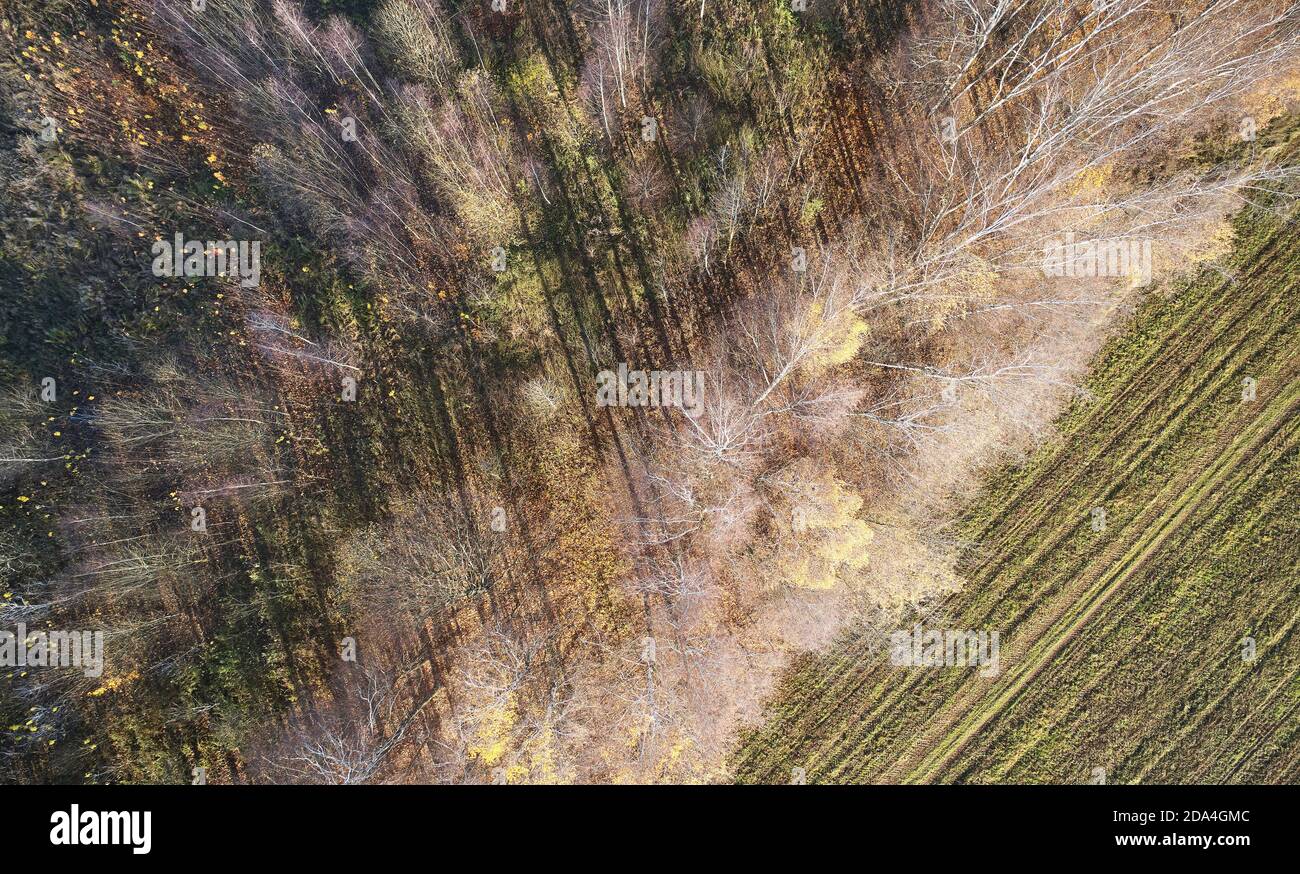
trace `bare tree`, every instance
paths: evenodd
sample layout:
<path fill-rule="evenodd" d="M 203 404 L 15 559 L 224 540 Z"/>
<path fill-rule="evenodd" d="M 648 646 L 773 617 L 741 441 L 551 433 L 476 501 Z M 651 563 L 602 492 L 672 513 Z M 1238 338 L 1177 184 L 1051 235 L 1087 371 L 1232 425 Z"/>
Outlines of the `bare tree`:
<path fill-rule="evenodd" d="M 394 767 L 393 756 L 403 743 L 435 693 L 413 694 L 404 687 L 414 668 L 388 670 L 372 667 L 360 668 L 351 688 L 352 702 L 359 705 L 359 712 L 338 708 L 318 710 L 302 720 L 288 740 L 289 752 L 266 763 L 268 774 L 281 781 L 337 785 L 357 785 L 378 782 Z"/>
<path fill-rule="evenodd" d="M 616 100 L 619 111 L 625 111 L 648 90 L 655 56 L 661 37 L 663 10 L 661 0 L 588 0 L 585 17 L 595 48 L 595 57 L 588 61 L 588 88 L 593 96 L 603 118 L 607 116 L 609 102 Z"/>
<path fill-rule="evenodd" d="M 377 40 L 393 67 L 398 73 L 418 82 L 443 90 L 449 89 L 455 80 L 454 71 L 461 65 L 452 40 L 447 15 L 437 0 L 389 0 L 376 11 L 373 21 Z"/>
<path fill-rule="evenodd" d="M 38 389 L 34 386 L 27 389 L 13 387 L 0 394 L 0 482 L 4 482 L 27 471 L 37 469 L 48 463 L 66 459 L 66 454 L 57 453 L 47 446 L 44 436 L 35 425 L 48 406 L 41 402 Z"/>
<path fill-rule="evenodd" d="M 426 175 L 455 208 L 463 223 L 480 247 L 503 244 L 514 236 L 518 223 L 512 170 L 520 164 L 510 143 L 507 127 L 500 121 L 499 98 L 490 79 L 479 69 L 463 74 L 457 85 L 456 96 L 438 106 L 422 86 L 407 86 L 397 96 L 395 102 L 401 133 L 410 149 L 420 156 Z"/>
<path fill-rule="evenodd" d="M 356 589 L 361 600 L 377 611 L 400 610 L 419 622 L 450 608 L 482 596 L 492 589 L 502 572 L 499 539 L 494 533 L 484 530 L 482 522 L 430 495 L 420 495 L 398 511 L 389 523 L 368 527 L 351 536 L 341 547 L 340 570 L 345 580 Z"/>
<path fill-rule="evenodd" d="M 212 375 L 189 381 L 164 381 L 135 392 L 121 392 L 98 407 L 96 421 L 111 449 L 120 455 L 125 463 L 116 468 L 116 474 L 129 479 L 167 477 L 183 491 L 187 482 L 192 489 L 210 492 L 213 488 L 267 495 L 291 481 L 281 472 L 273 451 L 276 429 L 284 424 L 286 413 L 280 406 L 258 398 L 253 390 Z"/>
<path fill-rule="evenodd" d="M 923 107 L 929 118 L 946 117 L 932 135 L 915 139 L 916 160 L 892 170 L 892 189 L 899 205 L 878 257 L 895 265 L 892 295 L 915 301 L 976 295 L 1003 272 L 1039 268 L 1044 242 L 1073 227 L 1093 228 L 1118 239 L 1169 238 L 1221 208 L 1224 198 L 1249 198 L 1294 176 L 1293 170 L 1263 167 L 1181 173 L 1145 187 L 1126 182 L 1118 169 L 1166 143 L 1242 95 L 1267 67 L 1292 62 L 1300 51 L 1295 11 L 1249 0 L 1213 0 L 1168 13 L 1164 5 L 1140 0 L 1113 0 L 1083 5 L 1058 0 L 955 2 L 944 5 L 950 18 L 926 22 L 927 36 L 894 77 L 897 107 L 923 129 L 927 120 L 909 108 Z"/>

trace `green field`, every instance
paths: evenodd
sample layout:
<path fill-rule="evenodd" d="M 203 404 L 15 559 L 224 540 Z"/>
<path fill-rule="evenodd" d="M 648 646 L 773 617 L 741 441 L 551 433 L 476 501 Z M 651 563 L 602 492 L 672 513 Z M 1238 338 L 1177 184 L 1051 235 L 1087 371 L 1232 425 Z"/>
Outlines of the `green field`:
<path fill-rule="evenodd" d="M 1100 352 L 1087 383 L 1090 396 L 1074 403 L 1058 423 L 1058 435 L 1022 466 L 995 475 L 961 521 L 962 536 L 975 544 L 963 566 L 965 588 L 937 610 L 947 628 L 1001 632 L 1001 674 L 985 679 L 969 668 L 893 668 L 880 633 L 858 632 L 794 666 L 769 704 L 765 725 L 744 737 L 731 765 L 740 782 L 789 782 L 793 768 L 805 768 L 808 783 L 946 782 L 1083 783 L 1103 767 L 1107 782 L 1294 782 L 1300 779 L 1300 642 L 1294 632 L 1300 613 L 1300 470 L 1297 466 L 1300 350 L 1300 241 L 1289 218 L 1252 210 L 1236 219 L 1239 238 L 1226 275 L 1210 270 L 1170 291 L 1146 295 L 1129 324 Z M 1099 534 L 1089 524 L 1093 507 L 1106 509 L 1106 526 Z M 1257 380 L 1255 400 L 1243 400 L 1244 378 Z M 1247 636 L 1256 642 L 1254 660 L 1242 657 Z"/>

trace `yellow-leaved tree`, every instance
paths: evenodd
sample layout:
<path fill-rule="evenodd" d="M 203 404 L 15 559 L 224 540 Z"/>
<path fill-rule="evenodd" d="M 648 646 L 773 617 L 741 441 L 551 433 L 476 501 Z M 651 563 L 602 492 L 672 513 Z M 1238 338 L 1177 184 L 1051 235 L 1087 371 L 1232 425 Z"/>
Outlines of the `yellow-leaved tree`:
<path fill-rule="evenodd" d="M 866 567 L 869 561 L 868 547 L 874 535 L 870 526 L 857 516 L 863 504 L 862 497 L 834 478 L 829 471 L 818 469 L 812 460 L 804 458 L 794 463 L 781 479 L 780 486 L 788 502 L 784 512 L 777 511 L 776 528 L 780 534 L 776 561 L 780 578 L 784 583 L 798 588 L 828 589 Z"/>

